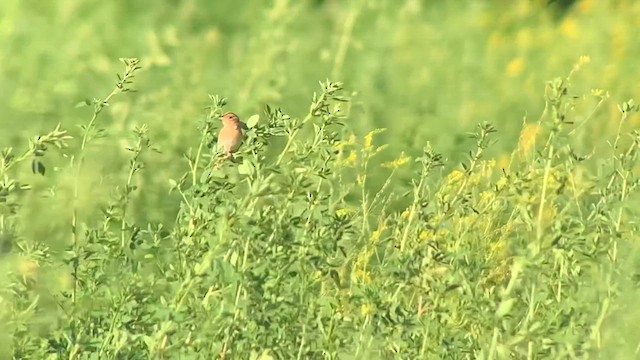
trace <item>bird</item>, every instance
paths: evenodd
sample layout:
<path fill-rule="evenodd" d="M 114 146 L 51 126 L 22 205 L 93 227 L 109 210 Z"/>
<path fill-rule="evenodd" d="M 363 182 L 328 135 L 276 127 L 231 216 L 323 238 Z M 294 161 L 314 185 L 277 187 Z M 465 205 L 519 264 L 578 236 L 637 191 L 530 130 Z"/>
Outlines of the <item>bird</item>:
<path fill-rule="evenodd" d="M 223 125 L 219 133 L 217 142 L 218 148 L 223 150 L 227 157 L 235 157 L 235 153 L 241 146 L 243 138 L 243 131 L 248 129 L 246 124 L 239 119 L 238 115 L 232 112 L 227 112 L 221 116 L 221 118 Z"/>

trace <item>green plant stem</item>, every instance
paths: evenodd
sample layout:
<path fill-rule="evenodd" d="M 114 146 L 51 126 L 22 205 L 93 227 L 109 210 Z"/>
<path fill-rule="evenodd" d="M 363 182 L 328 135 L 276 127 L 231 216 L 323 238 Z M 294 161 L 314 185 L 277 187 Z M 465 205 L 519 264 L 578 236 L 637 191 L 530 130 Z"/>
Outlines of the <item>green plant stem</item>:
<path fill-rule="evenodd" d="M 409 232 L 413 223 L 419 202 L 421 198 L 421 191 L 425 180 L 426 174 L 423 174 L 418 185 L 414 189 L 414 200 L 412 204 L 407 223 L 404 230 L 400 245 L 400 251 L 404 251 Z"/>
<path fill-rule="evenodd" d="M 132 182 L 133 176 L 136 170 L 136 164 L 138 157 L 140 153 L 138 152 L 134 157 L 130 168 L 125 186 L 124 198 L 123 200 L 121 220 L 121 246 L 124 250 L 126 239 L 126 218 L 128 207 L 130 187 Z M 138 140 L 137 149 L 140 149 L 141 145 L 141 140 Z"/>
<path fill-rule="evenodd" d="M 550 144 L 545 165 L 544 173 L 542 181 L 542 187 L 538 211 L 537 222 L 537 226 L 536 237 L 539 243 L 542 237 L 542 230 L 543 225 L 542 223 L 548 183 L 552 162 L 552 158 L 554 153 L 554 148 L 553 144 Z"/>
<path fill-rule="evenodd" d="M 359 15 L 362 7 L 365 1 L 363 0 L 352 9 L 347 16 L 346 20 L 344 21 L 344 25 L 338 48 L 336 54 L 332 71 L 332 78 L 335 79 L 339 77 L 346 58 L 346 56 L 351 40 L 354 26 Z"/>
<path fill-rule="evenodd" d="M 74 260 L 73 263 L 73 280 L 72 300 L 73 308 L 72 315 L 75 319 L 75 314 L 77 299 L 79 276 L 78 272 L 80 259 L 79 252 L 80 241 L 78 231 L 78 212 L 79 182 L 84 162 L 84 158 L 89 138 L 89 134 L 94 127 L 97 119 L 102 110 L 108 105 L 110 100 L 116 95 L 126 91 L 125 86 L 133 76 L 133 74 L 138 68 L 137 66 L 138 62 L 135 58 L 131 63 L 126 63 L 126 70 L 124 75 L 118 82 L 116 86 L 104 100 L 99 100 L 95 102 L 94 113 L 88 124 L 84 130 L 80 147 L 78 154 L 74 183 L 72 221 L 71 219 Z M 72 166 L 75 159 L 75 157 L 72 157 Z"/>
<path fill-rule="evenodd" d="M 279 156 L 275 164 L 277 167 L 281 163 L 284 157 L 288 151 L 298 133 L 301 126 L 310 120 L 313 116 L 312 112 L 310 111 L 301 122 L 300 126 L 297 127 L 291 130 L 290 134 L 289 134 L 287 142 L 283 150 Z"/>

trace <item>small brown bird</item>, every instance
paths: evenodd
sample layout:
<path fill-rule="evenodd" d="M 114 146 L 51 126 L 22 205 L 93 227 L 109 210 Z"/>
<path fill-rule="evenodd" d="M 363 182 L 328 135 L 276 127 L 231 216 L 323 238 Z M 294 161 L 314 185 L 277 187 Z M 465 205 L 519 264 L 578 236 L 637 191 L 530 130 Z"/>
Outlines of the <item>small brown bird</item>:
<path fill-rule="evenodd" d="M 227 112 L 221 117 L 223 126 L 218 135 L 218 148 L 223 150 L 227 157 L 233 157 L 235 152 L 238 150 L 242 143 L 243 137 L 243 130 L 248 129 L 245 123 L 241 121 L 237 115 L 231 112 Z"/>

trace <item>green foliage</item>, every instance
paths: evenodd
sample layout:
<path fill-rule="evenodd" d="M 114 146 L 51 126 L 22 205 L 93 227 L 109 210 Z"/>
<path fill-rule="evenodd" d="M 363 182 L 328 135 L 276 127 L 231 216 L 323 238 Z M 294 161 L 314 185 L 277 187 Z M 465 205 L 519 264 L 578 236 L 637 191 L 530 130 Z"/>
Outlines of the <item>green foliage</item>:
<path fill-rule="evenodd" d="M 388 208 L 398 197 L 389 186 L 395 170 L 407 164 L 406 157 L 387 164 L 388 180 L 372 200 L 366 188 L 369 161 L 385 149 L 374 145 L 375 130 L 358 143 L 355 138 L 341 139 L 338 129 L 344 122 L 342 84 L 325 81 L 313 99 L 307 115 L 299 120 L 267 105 L 262 121 L 255 115 L 239 158 L 221 160 L 215 148 L 214 122 L 223 112 L 227 99 L 212 95 L 208 115 L 202 123 L 199 149 L 186 155 L 189 170 L 178 180 L 170 180 L 171 190 L 180 194 L 180 207 L 174 224 L 141 224 L 128 211 L 137 192 L 136 179 L 145 168 L 144 154 L 152 148 L 146 124 L 135 129 L 124 183 L 116 186 L 98 221 L 87 221 L 78 208 L 77 182 L 72 203 L 72 241 L 61 254 L 52 251 L 44 243 L 20 238 L 20 192 L 30 189 L 10 167 L 32 156 L 41 157 L 49 144 L 62 148 L 72 139 L 59 128 L 33 141 L 25 153 L 15 159 L 8 148 L 3 159 L 3 235 L 10 231 L 17 248 L 4 256 L 18 264 L 5 283 L 3 321 L 10 326 L 14 358 L 79 357 L 129 358 L 226 357 L 327 358 L 376 356 L 409 358 L 432 357 L 583 357 L 602 348 L 601 329 L 620 293 L 627 257 L 619 258 L 619 249 L 631 246 L 626 238 L 636 230 L 624 203 L 637 189 L 638 132 L 624 149 L 618 146 L 620 133 L 612 144 L 612 160 L 593 175 L 592 159 L 576 157 L 567 133 L 572 123 L 569 112 L 575 101 L 563 79 L 547 83 L 546 110 L 540 121 L 548 138 L 531 159 L 526 156 L 527 139 L 514 151 L 510 168 L 497 171 L 495 161 L 483 159 L 497 129 L 485 123 L 469 136 L 476 144 L 462 168 L 435 182 L 431 181 L 444 161 L 429 145 L 417 161 L 410 206 L 401 213 Z M 125 93 L 139 62 L 130 58 L 113 92 L 103 100 L 94 100 L 94 115 L 84 129 L 79 152 L 68 165 L 80 179 L 86 150 L 98 133 L 98 115 L 117 93 Z M 287 138 L 279 155 L 268 157 L 267 151 L 273 137 Z M 623 121 L 638 108 L 632 100 L 620 106 Z M 313 136 L 298 137 L 303 128 L 313 128 Z M 361 194 L 359 201 L 346 201 L 349 194 Z M 50 282 L 57 277 L 68 283 L 57 286 Z"/>
<path fill-rule="evenodd" d="M 2 85 L 17 88 L 11 99 L 0 98 L 0 111 L 17 121 L 38 113 L 48 118 L 40 125 L 18 129 L 2 118 L 0 140 L 6 142 L 0 164 L 0 358 L 31 359 L 352 359 L 635 358 L 640 347 L 635 332 L 640 261 L 637 232 L 640 134 L 636 129 L 640 108 L 634 100 L 611 102 L 609 92 L 585 85 L 600 85 L 598 71 L 584 69 L 592 59 L 582 55 L 567 76 L 545 82 L 544 90 L 528 84 L 564 73 L 570 51 L 550 43 L 581 39 L 579 23 L 608 17 L 618 6 L 627 10 L 622 19 L 639 13 L 632 4 L 598 5 L 585 0 L 574 3 L 561 18 L 536 12 L 536 2 L 520 2 L 511 13 L 488 1 L 471 4 L 372 1 L 242 2 L 152 2 L 107 1 L 97 5 L 74 1 L 27 6 L 15 0 L 0 4 L 0 44 L 22 54 L 43 54 L 62 43 L 74 62 L 56 53 L 49 62 L 32 56 L 19 63 L 0 50 Z M 225 158 L 215 146 L 222 113 L 236 111 L 247 124 L 244 143 L 235 158 Z M 74 27 L 77 39 L 69 43 L 51 30 L 49 40 L 35 36 L 30 49 L 23 40 L 36 31 L 20 22 L 28 16 L 42 29 Z M 605 83 L 615 96 L 627 96 L 629 80 L 608 73 Z M 331 34 L 333 52 L 324 49 L 322 30 L 303 30 L 310 20 Z M 148 55 L 121 59 L 125 71 L 112 78 L 115 53 Z M 463 27 L 440 40 L 428 19 L 443 30 Z M 548 59 L 523 60 L 545 46 Z M 508 121 L 513 112 L 529 114 L 521 124 Z M 442 125 L 422 126 L 425 116 L 441 119 Z M 48 93 L 30 86 L 57 83 Z M 497 16 L 496 31 L 489 29 L 486 19 Z M 518 45 L 507 47 L 505 37 L 520 38 Z M 548 74 L 525 71 L 536 68 L 556 71 Z M 212 92 L 202 115 L 201 99 Z M 98 36 L 86 24 L 105 28 Z M 150 28 L 146 38 L 139 36 L 141 26 Z M 111 92 L 102 87 L 115 80 Z M 465 137 L 459 129 L 475 129 Z"/>

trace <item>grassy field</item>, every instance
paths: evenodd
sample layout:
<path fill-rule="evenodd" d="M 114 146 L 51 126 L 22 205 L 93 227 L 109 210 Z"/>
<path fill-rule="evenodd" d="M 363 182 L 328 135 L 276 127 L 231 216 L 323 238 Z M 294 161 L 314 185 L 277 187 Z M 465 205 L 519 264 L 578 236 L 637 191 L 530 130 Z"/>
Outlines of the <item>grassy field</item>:
<path fill-rule="evenodd" d="M 640 238 L 638 233 L 640 162 L 640 86 L 640 2 L 629 0 L 534 1 L 302 0 L 243 1 L 165 0 L 60 1 L 2 0 L 0 10 L 0 359 L 639 359 Z M 223 160 L 215 145 L 221 113 L 235 111 L 250 126 L 237 160 Z"/>

